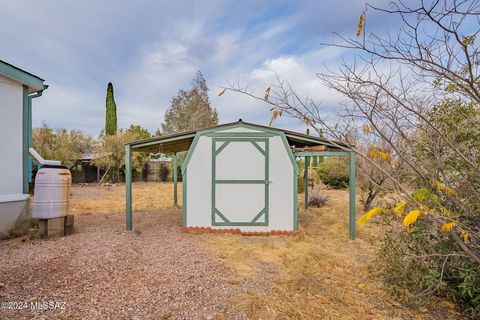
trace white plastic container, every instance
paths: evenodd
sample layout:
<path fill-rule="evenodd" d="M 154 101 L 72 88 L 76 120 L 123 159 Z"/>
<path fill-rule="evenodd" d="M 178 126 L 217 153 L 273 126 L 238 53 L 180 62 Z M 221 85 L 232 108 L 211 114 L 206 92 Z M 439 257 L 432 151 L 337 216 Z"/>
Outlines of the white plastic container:
<path fill-rule="evenodd" d="M 71 173 L 67 168 L 59 166 L 48 166 L 48 165 L 41 168 L 36 174 L 32 218 L 46 219 L 62 217 L 68 215 L 68 206 L 71 183 Z"/>

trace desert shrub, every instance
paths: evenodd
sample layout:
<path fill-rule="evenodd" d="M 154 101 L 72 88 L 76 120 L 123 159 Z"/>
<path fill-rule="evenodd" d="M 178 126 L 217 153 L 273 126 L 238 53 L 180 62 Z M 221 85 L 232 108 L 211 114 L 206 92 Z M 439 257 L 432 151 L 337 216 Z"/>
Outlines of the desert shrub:
<path fill-rule="evenodd" d="M 327 196 L 321 192 L 320 188 L 317 187 L 316 189 L 315 187 L 309 195 L 308 204 L 311 207 L 317 207 L 317 208 L 321 207 L 326 204 L 326 203 L 328 200 L 328 196 Z"/>
<path fill-rule="evenodd" d="M 445 235 L 436 235 L 425 232 L 429 227 L 425 224 L 418 222 L 415 230 L 406 231 L 391 224 L 384 236 L 381 248 L 378 253 L 378 264 L 380 273 L 384 281 L 385 289 L 402 302 L 411 305 L 417 306 L 429 303 L 428 297 L 432 295 L 442 296 L 462 306 L 471 317 L 476 319 L 480 318 L 480 271 L 476 264 L 461 254 L 453 254 L 455 244 Z"/>
<path fill-rule="evenodd" d="M 332 188 L 337 189 L 343 189 L 348 187 L 349 178 L 348 165 L 347 161 L 344 159 L 331 158 L 321 163 L 315 171 L 319 179 L 326 185 Z"/>

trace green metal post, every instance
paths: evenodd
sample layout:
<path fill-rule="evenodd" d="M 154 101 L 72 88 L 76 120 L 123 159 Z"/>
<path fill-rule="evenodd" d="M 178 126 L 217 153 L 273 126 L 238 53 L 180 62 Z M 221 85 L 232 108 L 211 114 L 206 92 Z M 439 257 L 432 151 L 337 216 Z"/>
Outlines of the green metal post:
<path fill-rule="evenodd" d="M 187 215 L 186 217 L 187 211 L 186 213 L 187 205 L 187 174 L 185 171 L 182 175 L 182 225 L 185 226 L 187 225 Z"/>
<path fill-rule="evenodd" d="M 355 240 L 356 232 L 356 212 L 355 214 L 356 208 L 356 175 L 355 156 L 355 152 L 350 152 L 349 159 L 349 231 L 351 240 Z"/>
<path fill-rule="evenodd" d="M 173 194 L 174 204 L 175 208 L 178 204 L 177 185 L 178 180 L 177 173 L 177 156 L 175 153 L 172 158 L 173 162 L 173 183 L 174 181 L 173 189 L 174 195 Z"/>
<path fill-rule="evenodd" d="M 309 188 L 308 179 L 308 170 L 310 159 L 311 158 L 307 156 L 303 159 L 305 159 L 304 170 L 304 195 L 305 193 L 304 199 L 305 197 L 304 208 L 307 209 L 308 209 L 308 186 Z"/>
<path fill-rule="evenodd" d="M 297 174 L 294 169 L 293 175 L 293 179 L 294 199 L 294 220 L 293 224 L 294 226 L 294 230 L 297 230 L 298 226 L 298 174 Z"/>
<path fill-rule="evenodd" d="M 125 149 L 125 172 L 126 194 L 126 231 L 132 231 L 133 227 L 132 218 L 132 178 L 131 155 L 131 146 L 126 144 Z"/>

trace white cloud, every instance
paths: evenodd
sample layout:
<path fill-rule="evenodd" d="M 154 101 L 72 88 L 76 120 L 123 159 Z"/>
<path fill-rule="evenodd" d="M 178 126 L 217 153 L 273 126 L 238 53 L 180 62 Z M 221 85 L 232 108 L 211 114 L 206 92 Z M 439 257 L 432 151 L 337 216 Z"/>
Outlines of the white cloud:
<path fill-rule="evenodd" d="M 327 116 L 335 112 L 343 98 L 337 93 L 325 87 L 315 74 L 325 70 L 325 65 L 332 63 L 345 50 L 329 48 L 324 48 L 301 55 L 281 56 L 265 60 L 263 64 L 238 78 L 239 83 L 243 86 L 247 86 L 250 91 L 261 97 L 266 88 L 277 83 L 275 74 L 289 83 L 299 96 L 304 98 L 308 97 L 316 101 L 321 102 L 321 106 Z M 245 121 L 256 122 L 267 125 L 271 115 L 268 104 L 243 95 L 230 92 L 222 96 L 212 96 L 212 103 L 218 108 L 221 118 L 226 121 L 236 121 L 239 117 Z M 301 121 L 294 119 L 280 119 L 274 123 L 294 130 L 304 131 L 305 127 Z M 223 86 L 227 83 L 220 83 L 219 86 Z"/>
<path fill-rule="evenodd" d="M 64 127 L 84 130 L 91 134 L 98 134 L 103 126 L 106 84 L 111 80 L 114 84 L 120 126 L 125 127 L 131 124 L 139 124 L 153 131 L 159 127 L 171 99 L 179 89 L 187 87 L 196 70 L 202 70 L 211 89 L 211 100 L 220 113 L 221 121 L 235 121 L 240 117 L 246 120 L 266 124 L 270 116 L 265 104 L 240 95 L 228 94 L 220 98 L 216 96 L 218 89 L 229 81 L 239 80 L 260 93 L 272 83 L 274 71 L 288 81 L 301 95 L 324 101 L 324 106 L 335 107 L 340 99 L 336 94 L 325 89 L 315 75 L 324 69 L 323 64 L 333 62 L 342 51 L 319 47 L 318 40 L 337 26 L 351 22 L 354 31 L 360 5 L 344 8 L 347 0 L 324 1 L 315 5 L 310 2 L 293 4 L 289 1 L 196 1 L 154 2 L 143 0 L 119 4 L 113 1 L 100 2 L 89 0 L 65 3 L 60 0 L 41 2 L 35 0 L 15 1 L 1 1 L 2 7 L 0 14 L 0 29 L 16 31 L 0 33 L 0 43 L 9 44 L 2 47 L 2 59 L 24 68 L 45 78 L 50 87 L 43 96 L 34 101 L 34 125 L 40 125 L 42 120 L 54 127 Z M 301 123 L 280 119 L 278 123 L 293 129 L 303 127 Z"/>

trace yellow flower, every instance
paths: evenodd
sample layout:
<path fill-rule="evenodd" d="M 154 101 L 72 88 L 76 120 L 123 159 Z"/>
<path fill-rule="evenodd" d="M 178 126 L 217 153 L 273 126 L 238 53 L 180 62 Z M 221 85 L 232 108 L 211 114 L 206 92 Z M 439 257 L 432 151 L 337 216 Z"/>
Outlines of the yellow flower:
<path fill-rule="evenodd" d="M 368 150 L 368 153 L 367 153 L 370 158 L 375 158 L 378 154 L 379 150 L 376 148 L 372 148 Z"/>
<path fill-rule="evenodd" d="M 388 152 L 384 152 L 376 148 L 372 148 L 368 150 L 367 155 L 371 158 L 380 158 L 386 161 L 390 161 L 391 159 L 391 154 Z"/>
<path fill-rule="evenodd" d="M 456 223 L 454 222 L 447 222 L 449 223 L 444 223 L 440 228 L 442 232 L 448 232 L 452 230 L 456 225 Z"/>
<path fill-rule="evenodd" d="M 462 230 L 461 232 L 461 236 L 463 239 L 465 244 L 467 244 L 469 241 L 469 233 L 466 231 Z"/>
<path fill-rule="evenodd" d="M 272 114 L 272 116 L 269 123 L 269 126 L 272 126 L 273 121 L 278 117 L 280 117 L 282 115 L 282 111 L 280 111 L 274 110 Z"/>
<path fill-rule="evenodd" d="M 389 152 L 385 152 L 379 151 L 378 153 L 378 157 L 379 157 L 386 161 L 390 161 L 391 159 L 391 154 Z"/>
<path fill-rule="evenodd" d="M 396 204 L 396 205 L 393 209 L 393 211 L 397 217 L 399 217 L 404 213 L 406 206 L 406 201 L 401 201 Z"/>
<path fill-rule="evenodd" d="M 365 16 L 366 15 L 362 14 L 359 19 L 359 22 L 357 28 L 356 36 L 359 37 L 361 35 L 363 28 L 364 24 Z"/>
<path fill-rule="evenodd" d="M 373 130 L 368 124 L 364 124 L 362 127 L 362 129 L 363 133 L 367 135 L 372 132 L 373 132 Z"/>
<path fill-rule="evenodd" d="M 433 187 L 437 190 L 451 196 L 457 195 L 457 192 L 453 189 L 444 185 L 444 184 L 438 181 L 433 181 L 432 184 Z"/>
<path fill-rule="evenodd" d="M 265 91 L 265 95 L 264 100 L 267 101 L 268 101 L 271 89 L 271 87 L 268 87 Z"/>
<path fill-rule="evenodd" d="M 405 216 L 405 217 L 403 220 L 403 224 L 405 227 L 409 227 L 411 225 L 416 222 L 421 213 L 420 210 L 416 209 L 411 211 Z"/>
<path fill-rule="evenodd" d="M 376 207 L 374 208 L 373 208 L 364 214 L 358 219 L 358 223 L 361 225 L 365 223 L 371 219 L 375 216 L 379 214 L 384 212 L 384 210 L 382 208 Z"/>

